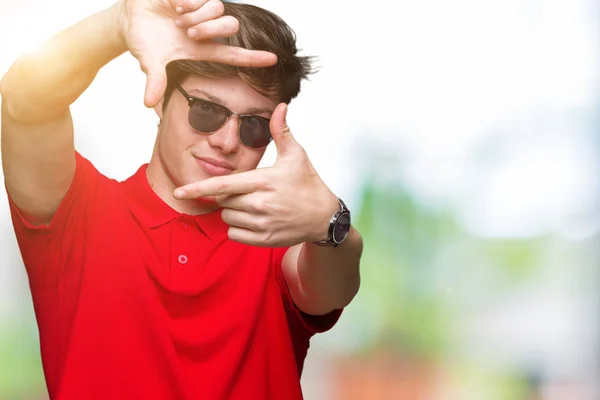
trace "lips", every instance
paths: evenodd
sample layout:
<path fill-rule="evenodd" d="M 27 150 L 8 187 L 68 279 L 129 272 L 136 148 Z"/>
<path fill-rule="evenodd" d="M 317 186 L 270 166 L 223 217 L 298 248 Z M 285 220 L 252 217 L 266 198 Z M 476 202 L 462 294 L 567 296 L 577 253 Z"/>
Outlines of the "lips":
<path fill-rule="evenodd" d="M 234 169 L 232 165 L 226 161 L 222 161 L 210 158 L 203 157 L 199 158 L 196 158 L 204 171 L 210 175 L 217 176 L 227 175 L 232 173 Z"/>
<path fill-rule="evenodd" d="M 231 170 L 235 169 L 234 168 L 231 164 L 225 161 L 221 161 L 210 158 L 202 157 L 197 158 L 200 160 L 216 166 L 219 167 Z"/>

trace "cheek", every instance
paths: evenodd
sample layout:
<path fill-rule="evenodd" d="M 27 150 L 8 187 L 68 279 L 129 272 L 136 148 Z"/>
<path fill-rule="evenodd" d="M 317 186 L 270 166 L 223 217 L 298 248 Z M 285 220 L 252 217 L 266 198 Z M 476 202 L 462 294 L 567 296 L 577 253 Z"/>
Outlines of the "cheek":
<path fill-rule="evenodd" d="M 190 128 L 186 120 L 169 120 L 162 128 L 160 142 L 164 147 L 163 151 L 170 153 L 178 153 L 194 145 L 200 139 Z"/>
<path fill-rule="evenodd" d="M 251 170 L 256 169 L 264 154 L 265 150 L 257 151 L 251 150 L 244 147 L 240 155 L 241 155 L 240 169 L 247 171 Z"/>

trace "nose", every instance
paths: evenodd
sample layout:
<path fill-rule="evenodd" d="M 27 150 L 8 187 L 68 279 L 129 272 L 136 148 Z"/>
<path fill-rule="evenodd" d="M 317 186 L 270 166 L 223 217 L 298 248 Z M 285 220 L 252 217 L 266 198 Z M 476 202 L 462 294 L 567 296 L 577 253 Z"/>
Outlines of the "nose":
<path fill-rule="evenodd" d="M 209 143 L 212 147 L 219 148 L 223 154 L 229 154 L 237 152 L 240 145 L 238 137 L 239 125 L 239 117 L 233 114 L 221 128 L 208 136 Z"/>

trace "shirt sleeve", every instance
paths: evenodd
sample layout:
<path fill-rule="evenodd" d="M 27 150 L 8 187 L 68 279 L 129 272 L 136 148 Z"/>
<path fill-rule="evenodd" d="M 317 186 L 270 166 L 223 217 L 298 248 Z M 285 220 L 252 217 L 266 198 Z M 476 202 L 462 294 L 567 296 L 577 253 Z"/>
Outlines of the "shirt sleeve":
<path fill-rule="evenodd" d="M 283 257 L 289 248 L 278 248 L 274 250 L 274 263 L 275 273 L 282 295 L 290 327 L 301 327 L 309 337 L 315 334 L 325 332 L 333 328 L 339 319 L 343 310 L 341 309 L 334 310 L 327 314 L 318 316 L 305 313 L 298 308 L 294 303 L 288 286 L 283 275 L 282 266 Z"/>
<path fill-rule="evenodd" d="M 66 261 L 77 251 L 73 245 L 75 240 L 85 236 L 85 227 L 88 214 L 95 200 L 101 182 L 107 179 L 86 159 L 76 152 L 76 170 L 71 184 L 68 190 L 49 224 L 43 225 L 36 225 L 19 209 L 7 192 L 13 226 L 22 257 L 29 279 L 31 288 L 34 292 L 50 290 L 56 290 L 60 285 L 64 275 L 67 271 L 63 270 L 70 264 Z"/>

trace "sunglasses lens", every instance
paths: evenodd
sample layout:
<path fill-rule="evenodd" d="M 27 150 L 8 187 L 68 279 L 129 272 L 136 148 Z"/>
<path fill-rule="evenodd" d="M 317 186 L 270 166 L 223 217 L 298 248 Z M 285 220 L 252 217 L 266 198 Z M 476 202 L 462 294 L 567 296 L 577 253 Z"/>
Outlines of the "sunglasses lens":
<path fill-rule="evenodd" d="M 189 123 L 195 130 L 207 133 L 211 133 L 217 130 L 223 126 L 229 116 L 228 110 L 224 107 L 214 103 L 202 100 L 196 100 L 190 108 L 189 115 Z"/>
<path fill-rule="evenodd" d="M 257 116 L 244 116 L 242 119 L 240 129 L 240 140 L 245 146 L 253 148 L 262 148 L 267 146 L 270 142 L 272 137 L 271 137 L 268 119 Z"/>

